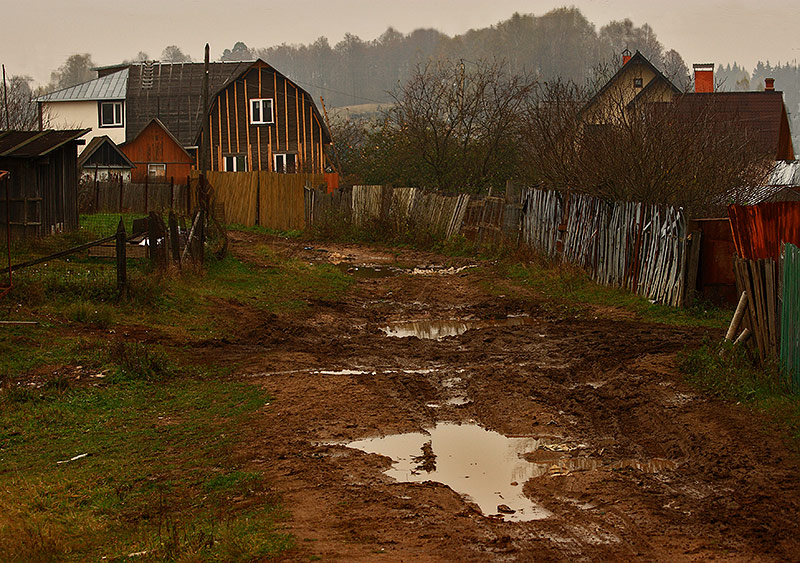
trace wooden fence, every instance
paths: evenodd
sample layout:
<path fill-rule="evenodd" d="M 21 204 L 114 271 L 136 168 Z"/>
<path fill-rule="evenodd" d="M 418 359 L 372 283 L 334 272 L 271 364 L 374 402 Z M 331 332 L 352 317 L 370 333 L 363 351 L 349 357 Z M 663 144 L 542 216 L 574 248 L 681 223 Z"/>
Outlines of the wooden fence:
<path fill-rule="evenodd" d="M 79 189 L 79 212 L 84 214 L 97 213 L 145 213 L 173 209 L 190 212 L 190 202 L 188 190 L 188 178 L 183 178 L 184 183 L 178 185 L 173 181 L 166 183 L 134 183 L 118 181 L 91 181 L 82 183 Z"/>
<path fill-rule="evenodd" d="M 590 196 L 537 189 L 528 189 L 523 192 L 522 233 L 524 242 L 551 257 L 557 257 L 586 269 L 598 283 L 626 288 L 655 302 L 678 306 L 684 305 L 688 297 L 686 278 L 691 266 L 687 262 L 688 246 L 700 243 L 689 236 L 686 221 L 681 209 L 631 202 L 608 203 Z"/>
<path fill-rule="evenodd" d="M 306 225 L 305 198 L 304 190 L 325 184 L 324 174 L 282 174 L 264 171 L 251 172 L 208 172 L 206 177 L 212 191 L 215 209 L 220 209 L 224 215 L 221 222 L 249 226 L 259 225 L 269 228 L 281 230 L 303 229 Z M 196 171 L 192 175 L 192 185 L 195 186 L 200 173 Z"/>

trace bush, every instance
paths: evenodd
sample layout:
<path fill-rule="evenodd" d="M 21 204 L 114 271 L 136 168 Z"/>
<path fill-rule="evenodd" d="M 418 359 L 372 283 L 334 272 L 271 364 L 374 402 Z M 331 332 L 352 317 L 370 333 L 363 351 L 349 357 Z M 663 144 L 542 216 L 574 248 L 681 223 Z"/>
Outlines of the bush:
<path fill-rule="evenodd" d="M 118 342 L 111 345 L 108 351 L 108 361 L 116 366 L 115 374 L 111 377 L 111 381 L 133 381 L 137 380 L 156 381 L 167 379 L 175 376 L 175 368 L 166 353 L 161 349 L 148 345 L 136 342 Z"/>

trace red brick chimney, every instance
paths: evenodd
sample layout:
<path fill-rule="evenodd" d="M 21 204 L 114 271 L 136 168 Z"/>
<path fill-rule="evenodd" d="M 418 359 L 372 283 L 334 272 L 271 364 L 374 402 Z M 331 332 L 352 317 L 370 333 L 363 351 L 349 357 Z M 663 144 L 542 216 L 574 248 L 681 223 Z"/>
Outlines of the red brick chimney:
<path fill-rule="evenodd" d="M 765 78 L 765 91 L 773 91 L 775 90 L 774 85 L 775 78 Z"/>
<path fill-rule="evenodd" d="M 622 64 L 623 66 L 629 62 L 632 57 L 631 52 L 626 48 L 622 53 Z"/>
<path fill-rule="evenodd" d="M 714 63 L 700 63 L 693 65 L 695 80 L 695 93 L 710 93 L 714 92 Z"/>

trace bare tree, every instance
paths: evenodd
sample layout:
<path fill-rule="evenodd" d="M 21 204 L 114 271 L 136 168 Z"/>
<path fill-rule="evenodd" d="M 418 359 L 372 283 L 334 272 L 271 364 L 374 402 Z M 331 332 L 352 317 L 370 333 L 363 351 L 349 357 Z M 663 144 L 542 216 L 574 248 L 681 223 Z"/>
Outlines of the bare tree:
<path fill-rule="evenodd" d="M 417 68 L 413 76 L 394 96 L 395 104 L 387 114 L 387 130 L 394 138 L 393 148 L 400 161 L 398 165 L 418 170 L 420 183 L 442 190 L 477 191 L 488 186 L 501 184 L 513 175 L 517 157 L 516 131 L 519 125 L 519 114 L 536 82 L 530 75 L 510 75 L 504 63 L 482 61 L 470 64 L 442 61 Z"/>
<path fill-rule="evenodd" d="M 34 93 L 30 86 L 32 78 L 28 76 L 13 76 L 6 79 L 5 91 L 0 91 L 0 121 L 3 129 L 20 130 L 33 130 L 38 129 L 38 116 Z"/>

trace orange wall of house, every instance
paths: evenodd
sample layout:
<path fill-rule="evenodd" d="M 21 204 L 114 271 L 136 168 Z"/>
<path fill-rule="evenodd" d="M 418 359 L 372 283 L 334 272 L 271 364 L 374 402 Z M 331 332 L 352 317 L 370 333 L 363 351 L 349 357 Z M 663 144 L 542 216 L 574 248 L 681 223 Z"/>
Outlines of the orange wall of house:
<path fill-rule="evenodd" d="M 184 183 L 189 175 L 194 161 L 184 151 L 163 129 L 154 123 L 150 123 L 134 140 L 120 147 L 125 154 L 136 166 L 131 172 L 131 181 L 135 183 L 143 183 L 147 175 L 148 164 L 166 164 L 166 180 L 173 178 L 176 183 Z"/>

